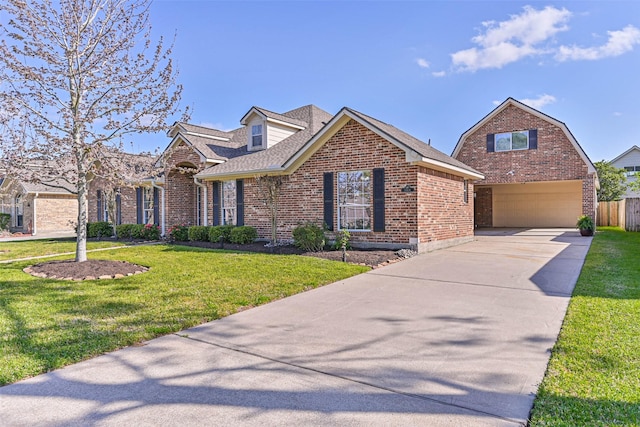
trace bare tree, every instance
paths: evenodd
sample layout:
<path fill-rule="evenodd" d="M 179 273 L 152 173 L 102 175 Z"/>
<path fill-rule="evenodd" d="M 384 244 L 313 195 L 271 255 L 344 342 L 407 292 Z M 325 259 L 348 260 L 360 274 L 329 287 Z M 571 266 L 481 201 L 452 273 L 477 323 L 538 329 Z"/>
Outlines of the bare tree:
<path fill-rule="evenodd" d="M 270 221 L 271 233 L 271 244 L 273 248 L 277 243 L 277 225 L 278 203 L 283 183 L 283 179 L 282 176 L 274 176 L 265 175 L 261 176 L 257 176 L 255 179 L 259 189 L 262 200 L 264 202 L 268 209 Z"/>
<path fill-rule="evenodd" d="M 86 261 L 86 228 L 88 208 L 88 184 L 99 174 L 117 177 L 124 173 L 113 162 L 113 153 L 122 152 L 123 137 L 132 133 L 157 132 L 166 129 L 166 120 L 177 113 L 182 88 L 175 82 L 176 74 L 170 57 L 172 46 L 166 47 L 164 41 L 152 42 L 149 21 L 149 0 L 40 0 L 4 0 L 2 6 L 4 23 L 0 22 L 0 167 L 6 168 L 8 174 L 25 180 L 55 185 L 62 180 L 73 188 L 78 198 L 78 209 L 76 261 Z M 35 164 L 42 166 L 27 168 L 23 166 Z"/>

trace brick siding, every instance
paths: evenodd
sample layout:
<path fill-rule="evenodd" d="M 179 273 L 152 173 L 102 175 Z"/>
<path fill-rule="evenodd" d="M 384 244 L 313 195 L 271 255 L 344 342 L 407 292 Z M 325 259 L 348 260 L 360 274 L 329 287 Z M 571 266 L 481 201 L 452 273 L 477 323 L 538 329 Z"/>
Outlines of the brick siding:
<path fill-rule="evenodd" d="M 595 175 L 589 172 L 587 166 L 561 128 L 541 118 L 513 105 L 509 105 L 464 140 L 461 148 L 456 157 L 460 161 L 485 174 L 485 180 L 477 181 L 475 185 L 572 180 L 581 180 L 583 189 L 583 213 L 591 216 L 595 215 L 594 183 Z M 499 152 L 487 152 L 486 139 L 488 134 L 526 130 L 538 129 L 538 142 L 537 149 Z"/>

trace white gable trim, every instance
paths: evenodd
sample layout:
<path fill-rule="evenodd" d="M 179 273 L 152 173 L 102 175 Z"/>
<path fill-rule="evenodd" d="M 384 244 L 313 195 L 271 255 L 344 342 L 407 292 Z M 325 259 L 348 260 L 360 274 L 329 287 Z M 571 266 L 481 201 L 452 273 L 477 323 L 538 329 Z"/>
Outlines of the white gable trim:
<path fill-rule="evenodd" d="M 305 129 L 305 127 L 281 120 L 269 117 L 260 111 L 256 107 L 252 107 L 240 120 L 241 125 L 246 126 L 250 118 L 253 114 L 257 115 L 264 121 L 292 128 L 292 129 L 301 130 Z"/>
<path fill-rule="evenodd" d="M 583 161 L 587 165 L 589 173 L 596 173 L 595 167 L 575 138 L 566 125 L 566 124 L 531 107 L 512 98 L 507 98 L 504 102 L 497 107 L 467 131 L 462 134 L 452 154 L 452 158 L 456 158 L 460 151 L 468 136 L 472 134 L 490 120 L 509 106 L 514 106 L 523 110 L 528 113 L 548 122 L 560 128 L 563 132 Z"/>
<path fill-rule="evenodd" d="M 634 151 L 640 151 L 640 146 L 639 148 L 636 144 L 629 149 L 615 158 L 609 161 L 609 163 L 614 163 L 621 159 L 629 154 Z"/>
<path fill-rule="evenodd" d="M 218 164 L 225 162 L 222 160 L 216 159 L 212 159 L 208 158 L 201 153 L 194 145 L 189 142 L 187 138 L 179 131 L 172 140 L 167 147 L 163 152 L 164 153 L 171 149 L 180 142 L 182 142 L 192 148 L 198 155 L 203 162 L 211 164 L 211 163 Z M 161 155 L 156 164 L 156 166 L 160 166 L 162 161 L 162 157 Z"/>

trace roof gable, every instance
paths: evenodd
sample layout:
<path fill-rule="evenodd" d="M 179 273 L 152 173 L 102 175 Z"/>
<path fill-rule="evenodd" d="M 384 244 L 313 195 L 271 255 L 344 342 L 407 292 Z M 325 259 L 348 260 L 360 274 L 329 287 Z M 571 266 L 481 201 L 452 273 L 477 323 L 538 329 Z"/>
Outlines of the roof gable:
<path fill-rule="evenodd" d="M 640 154 L 640 148 L 636 145 L 635 145 L 630 148 L 615 158 L 610 161 L 611 164 L 615 163 L 627 156 L 635 152 Z"/>
<path fill-rule="evenodd" d="M 282 125 L 298 130 L 304 129 L 308 126 L 307 122 L 286 115 L 277 113 L 258 107 L 253 106 L 243 117 L 240 122 L 243 126 L 247 124 L 252 116 L 256 115 L 265 121 Z"/>
<path fill-rule="evenodd" d="M 565 123 L 560 121 L 510 97 L 502 103 L 460 136 L 451 156 L 456 159 L 467 138 L 497 115 L 510 106 L 518 108 L 547 122 L 561 129 L 587 167 L 589 173 L 596 173 L 595 167 L 578 142 L 568 128 Z"/>

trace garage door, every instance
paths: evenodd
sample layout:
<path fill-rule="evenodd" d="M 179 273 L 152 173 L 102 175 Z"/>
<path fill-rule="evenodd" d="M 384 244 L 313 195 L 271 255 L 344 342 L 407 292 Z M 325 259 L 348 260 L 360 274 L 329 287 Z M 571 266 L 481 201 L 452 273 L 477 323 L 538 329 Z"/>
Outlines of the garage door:
<path fill-rule="evenodd" d="M 493 186 L 493 227 L 575 227 L 576 220 L 582 212 L 582 181 L 565 181 L 558 183 L 534 183 L 497 185 Z"/>

